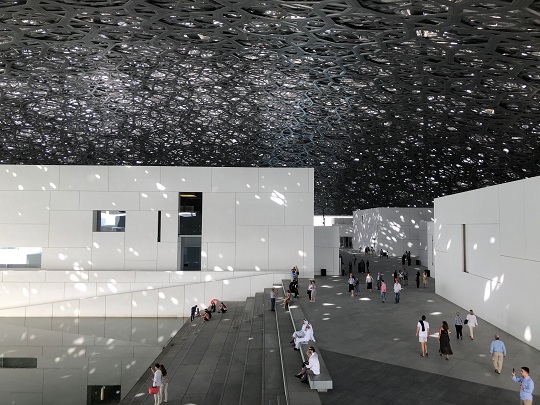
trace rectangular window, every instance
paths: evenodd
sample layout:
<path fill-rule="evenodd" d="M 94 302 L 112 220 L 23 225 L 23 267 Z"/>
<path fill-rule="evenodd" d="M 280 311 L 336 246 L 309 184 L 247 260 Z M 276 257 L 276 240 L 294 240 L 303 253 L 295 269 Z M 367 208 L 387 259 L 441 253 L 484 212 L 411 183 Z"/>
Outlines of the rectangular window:
<path fill-rule="evenodd" d="M 180 244 L 179 248 L 180 256 L 180 270 L 187 271 L 194 271 L 201 270 L 201 237 L 180 237 Z"/>
<path fill-rule="evenodd" d="M 202 235 L 202 193 L 179 193 L 179 235 Z"/>
<path fill-rule="evenodd" d="M 157 238 L 157 242 L 161 242 L 161 211 L 158 211 L 158 221 Z"/>
<path fill-rule="evenodd" d="M 12 358 L 6 357 L 4 358 L 0 358 L 0 368 L 37 368 L 37 358 Z"/>
<path fill-rule="evenodd" d="M 0 268 L 41 268 L 42 247 L 2 247 L 0 250 Z"/>
<path fill-rule="evenodd" d="M 125 232 L 126 216 L 126 211 L 105 210 L 103 211 L 94 211 L 94 232 Z"/>

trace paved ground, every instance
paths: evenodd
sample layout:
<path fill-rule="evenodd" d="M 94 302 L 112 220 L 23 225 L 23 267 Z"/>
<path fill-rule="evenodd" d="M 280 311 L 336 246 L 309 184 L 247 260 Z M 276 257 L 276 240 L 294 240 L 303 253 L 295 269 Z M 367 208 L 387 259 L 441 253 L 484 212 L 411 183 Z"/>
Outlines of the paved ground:
<path fill-rule="evenodd" d="M 376 286 L 371 294 L 366 291 L 364 274 L 360 297 L 350 297 L 347 291 L 347 277 L 335 276 L 317 277 L 317 303 L 309 303 L 305 292 L 307 280 L 300 280 L 301 298 L 298 302 L 314 327 L 316 338 L 334 382 L 334 390 L 328 393 L 320 393 L 323 404 L 355 403 L 382 404 L 498 404 L 519 403 L 519 385 L 511 380 L 512 367 L 528 366 L 531 370 L 531 376 L 540 387 L 540 352 L 498 329 L 479 318 L 479 326 L 475 330 L 475 339 L 470 341 L 466 325 L 463 340 L 456 341 L 453 323 L 456 310 L 466 315 L 468 309 L 460 308 L 434 293 L 434 279 L 430 277 L 428 288 L 417 289 L 412 275 L 425 267 L 417 266 L 408 266 L 410 277 L 409 286 L 404 288 L 399 305 L 394 303 L 391 280 L 394 269 L 401 267 L 401 260 L 368 256 L 372 275 L 381 272 L 388 285 L 387 302 L 382 304 Z M 454 354 L 448 362 L 438 355 L 437 332 L 443 320 L 447 321 L 452 327 L 451 343 Z M 489 348 L 495 333 L 499 334 L 508 351 L 501 375 L 494 373 Z M 431 327 L 431 335 L 428 341 L 429 357 L 420 357 L 420 345 L 415 335 L 417 322 L 424 313 Z M 357 254 L 357 258 L 367 258 L 362 254 Z M 536 394 L 534 402 L 539 402 L 540 398 Z"/>

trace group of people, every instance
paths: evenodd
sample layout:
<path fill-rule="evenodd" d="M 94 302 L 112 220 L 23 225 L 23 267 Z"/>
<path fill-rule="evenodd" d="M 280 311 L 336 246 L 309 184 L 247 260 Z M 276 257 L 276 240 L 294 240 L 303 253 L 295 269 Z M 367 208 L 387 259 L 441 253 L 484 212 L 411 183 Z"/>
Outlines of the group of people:
<path fill-rule="evenodd" d="M 299 373 L 294 376 L 301 379 L 302 382 L 307 383 L 308 381 L 308 375 L 320 375 L 320 363 L 315 348 L 311 345 L 308 349 L 307 354 L 308 360 L 302 363 L 302 367 Z M 306 318 L 304 319 L 301 329 L 293 333 L 291 342 L 294 346 L 294 350 L 299 351 L 303 342 L 315 341 L 313 328 Z"/>
<path fill-rule="evenodd" d="M 202 316 L 204 320 L 205 321 L 209 321 L 212 317 L 212 313 L 216 313 L 216 305 L 218 301 L 216 300 L 212 300 L 209 307 L 205 308 Z M 194 305 L 191 309 L 191 318 L 190 316 L 191 321 L 193 321 L 195 317 L 196 317 L 200 316 L 200 310 L 198 306 L 199 305 Z M 217 312 L 226 313 L 227 311 L 227 307 L 222 301 L 219 306 L 219 311 Z"/>
<path fill-rule="evenodd" d="M 163 364 L 156 363 L 155 365 L 150 367 L 150 369 L 153 374 L 152 383 L 152 387 L 158 388 L 157 393 L 153 394 L 154 396 L 154 404 L 157 405 L 168 402 L 168 388 L 169 380 L 167 374 L 167 370 Z"/>
<path fill-rule="evenodd" d="M 409 251 L 405 251 L 405 252 L 402 256 L 402 265 L 405 265 L 405 262 L 407 262 L 407 265 L 410 266 L 411 264 L 411 252 Z"/>
<path fill-rule="evenodd" d="M 514 368 L 512 371 L 512 379 L 520 384 L 520 399 L 522 405 L 532 405 L 532 395 L 534 388 L 534 383 L 529 374 L 529 367 L 522 366 L 520 372 L 522 377 L 516 377 Z M 490 352 L 492 359 L 495 374 L 501 374 L 504 359 L 507 353 L 505 345 L 499 335 L 495 335 L 490 347 Z M 456 314 L 455 320 L 456 340 L 463 340 L 463 335 L 462 330 L 464 325 L 469 326 L 469 338 L 474 341 L 474 329 L 478 324 L 478 319 L 471 308 L 465 320 L 462 319 L 458 310 Z M 447 322 L 444 320 L 439 328 L 438 338 L 439 344 L 439 355 L 447 360 L 453 353 L 450 342 L 450 336 L 451 332 Z M 428 350 L 427 343 L 430 330 L 430 326 L 424 314 L 417 323 L 416 334 L 419 340 L 421 347 L 421 352 L 420 356 L 424 357 L 428 356 Z"/>
<path fill-rule="evenodd" d="M 290 283 L 282 302 L 282 307 L 286 309 L 293 303 L 293 300 L 300 297 L 298 289 L 299 289 L 298 280 L 297 278 L 293 278 Z M 307 294 L 310 302 L 315 302 L 317 292 L 317 288 L 315 280 L 310 280 L 307 289 Z M 276 288 L 272 288 L 270 295 L 271 305 L 271 311 L 275 311 L 275 301 L 278 293 Z"/>

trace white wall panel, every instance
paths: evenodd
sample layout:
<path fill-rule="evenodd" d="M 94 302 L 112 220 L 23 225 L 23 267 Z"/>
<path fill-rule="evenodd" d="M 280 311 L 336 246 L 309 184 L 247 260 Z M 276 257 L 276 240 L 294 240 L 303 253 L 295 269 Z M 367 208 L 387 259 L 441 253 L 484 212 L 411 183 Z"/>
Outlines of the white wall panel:
<path fill-rule="evenodd" d="M 269 234 L 268 227 L 264 226 L 237 226 L 236 231 L 237 238 L 236 249 L 236 270 L 268 270 L 269 240 Z"/>
<path fill-rule="evenodd" d="M 170 283 L 181 283 L 183 284 L 196 283 L 203 281 L 202 274 L 204 273 L 197 271 L 177 271 L 169 273 Z"/>
<path fill-rule="evenodd" d="M 28 328 L 27 332 L 31 338 L 31 344 L 37 346 L 62 346 L 62 335 L 56 331 L 46 330 L 38 328 Z"/>
<path fill-rule="evenodd" d="M 176 287 L 163 288 L 158 291 L 158 316 L 186 316 L 185 314 L 189 312 L 189 309 L 184 308 L 184 292 L 185 286 L 174 286 Z"/>
<path fill-rule="evenodd" d="M 161 270 L 176 271 L 178 267 L 177 259 L 178 253 L 178 243 L 164 243 L 162 242 L 157 244 L 157 260 L 156 269 Z"/>
<path fill-rule="evenodd" d="M 59 190 L 97 191 L 108 191 L 108 178 L 109 166 L 59 166 L 60 178 L 60 185 Z"/>
<path fill-rule="evenodd" d="M 50 209 L 56 211 L 65 211 L 72 210 L 74 211 L 79 209 L 79 201 L 80 195 L 79 191 L 55 191 L 50 193 Z"/>
<path fill-rule="evenodd" d="M 127 212 L 125 239 L 125 259 L 130 261 L 145 260 L 157 260 L 157 212 L 133 211 Z"/>
<path fill-rule="evenodd" d="M 327 247 L 317 247 L 315 250 L 315 260 L 314 271 L 315 275 L 320 275 L 322 267 L 327 270 L 326 275 L 339 275 L 339 266 L 334 259 L 335 255 L 334 252 L 339 248 Z"/>
<path fill-rule="evenodd" d="M 2 281 L 6 283 L 15 282 L 46 282 L 46 271 L 40 270 L 3 270 L 1 273 L 2 277 Z"/>
<path fill-rule="evenodd" d="M 135 283 L 158 283 L 169 282 L 169 277 L 170 277 L 168 272 L 143 271 L 137 271 L 135 275 Z"/>
<path fill-rule="evenodd" d="M 160 191 L 164 188 L 160 183 L 161 172 L 160 167 L 142 166 L 109 166 L 109 191 Z"/>
<path fill-rule="evenodd" d="M 93 232 L 92 259 L 92 269 L 97 270 L 115 270 L 124 269 L 124 232 Z"/>
<path fill-rule="evenodd" d="M 106 301 L 105 312 L 107 317 L 119 316 L 124 317 L 132 317 L 132 293 L 122 293 L 124 294 L 109 295 L 105 297 Z"/>
<path fill-rule="evenodd" d="M 285 216 L 284 211 L 284 205 L 280 205 L 280 202 L 273 199 L 272 195 L 267 193 L 259 193 L 255 194 L 247 193 L 238 193 L 237 198 L 236 217 L 237 225 L 284 225 L 284 220 Z"/>
<path fill-rule="evenodd" d="M 500 252 L 499 229 L 498 224 L 472 224 L 466 226 L 467 270 L 469 273 L 477 275 L 484 278 L 490 279 L 500 274 Z"/>
<path fill-rule="evenodd" d="M 97 192 L 81 191 L 80 196 L 80 202 L 79 206 L 81 210 L 117 210 L 122 211 L 139 210 L 139 192 Z M 129 215 L 126 218 L 126 225 L 129 224 Z"/>
<path fill-rule="evenodd" d="M 163 211 L 161 218 L 161 242 L 174 243 L 178 243 L 178 211 Z"/>
<path fill-rule="evenodd" d="M 64 286 L 65 295 L 64 296 L 64 300 L 70 300 L 75 299 L 88 298 L 96 296 L 97 292 L 96 287 L 96 283 L 85 283 L 82 282 L 78 283 L 65 283 Z"/>
<path fill-rule="evenodd" d="M 152 316 L 156 317 L 158 314 L 158 290 L 146 290 L 144 291 L 132 292 L 132 317 L 145 317 Z"/>
<path fill-rule="evenodd" d="M 82 270 L 91 269 L 91 248 L 42 248 L 42 254 L 41 267 L 44 269 L 49 269 Z"/>
<path fill-rule="evenodd" d="M 298 253 L 303 255 L 303 277 L 308 277 L 310 278 L 314 277 L 315 256 L 314 249 L 314 226 L 304 226 L 303 229 L 304 236 L 303 241 L 303 253 Z"/>
<path fill-rule="evenodd" d="M 534 177 L 523 181 L 524 193 L 527 197 L 524 201 L 525 229 L 525 258 L 533 260 L 540 261 L 540 236 L 540 177 Z"/>
<path fill-rule="evenodd" d="M 29 298 L 29 305 L 38 304 L 64 300 L 64 283 L 30 283 L 29 288 L 30 293 Z"/>
<path fill-rule="evenodd" d="M 208 270 L 213 271 L 223 271 L 227 272 L 235 270 L 236 243 L 208 243 L 208 260 L 207 262 Z"/>
<path fill-rule="evenodd" d="M 165 187 L 167 191 L 188 192 L 209 192 L 212 188 L 212 170 L 216 170 L 209 167 L 161 167 L 161 184 Z"/>
<path fill-rule="evenodd" d="M 286 194 L 291 193 L 313 193 L 313 190 L 310 190 L 309 185 L 309 177 L 310 173 L 308 168 L 297 169 L 285 168 L 259 168 L 259 190 L 262 192 L 273 192 L 275 191 Z"/>
<path fill-rule="evenodd" d="M 297 265 L 301 270 L 304 260 L 303 231 L 303 227 L 281 226 L 279 227 L 273 226 L 269 228 L 269 269 L 289 269 Z"/>
<path fill-rule="evenodd" d="M 140 271 L 157 270 L 157 265 L 156 260 L 144 260 L 146 261 L 138 260 L 126 260 L 125 263 L 125 270 L 136 271 Z"/>
<path fill-rule="evenodd" d="M 230 301 L 236 301 L 246 299 L 241 297 L 247 297 L 251 290 L 251 277 L 242 277 L 244 278 L 228 279 L 222 281 L 223 285 L 223 299 L 225 302 Z"/>
<path fill-rule="evenodd" d="M 19 386 L 21 381 L 24 381 L 25 391 L 32 392 L 42 392 L 44 383 L 43 378 L 43 370 L 37 369 L 3 369 L 8 372 L 1 374 L 2 382 L 3 387 L 15 387 Z M 8 401 L 3 403 L 12 405 Z M 20 402 L 20 404 L 26 404 L 26 402 Z M 2 395 L 2 402 L 5 399 Z"/>
<path fill-rule="evenodd" d="M 524 192 L 524 181 L 519 181 L 499 185 L 500 216 L 500 246 L 502 255 L 517 257 L 523 256 L 524 247 L 526 246 L 525 239 L 525 215 Z"/>
<path fill-rule="evenodd" d="M 26 307 L 26 317 L 52 317 L 53 315 L 53 304 L 51 303 L 46 303 L 48 304 L 33 305 Z"/>
<path fill-rule="evenodd" d="M 59 184 L 59 166 L 53 166 L 31 165 L 26 166 L 20 165 L 2 165 L 0 168 L 0 190 L 56 190 Z"/>
<path fill-rule="evenodd" d="M 300 193 L 285 193 L 283 196 L 285 211 L 285 225 L 313 225 L 313 218 L 314 194 Z"/>
<path fill-rule="evenodd" d="M 236 197 L 235 193 L 209 193 L 203 195 L 203 214 L 202 218 L 203 224 L 203 242 L 235 242 L 236 210 Z"/>
<path fill-rule="evenodd" d="M 315 226 L 314 229 L 314 247 L 330 247 L 339 248 L 340 243 L 339 238 L 339 228 L 333 226 L 329 227 L 323 226 Z"/>
<path fill-rule="evenodd" d="M 83 283 L 88 282 L 89 275 L 87 271 L 75 271 L 66 270 L 62 271 L 46 271 L 46 282 L 56 282 L 77 283 Z"/>
<path fill-rule="evenodd" d="M 262 274 L 257 276 L 251 277 L 251 287 L 250 296 L 255 296 L 256 293 L 263 292 L 265 287 L 266 288 L 271 287 L 273 283 L 273 275 L 271 274 Z"/>
<path fill-rule="evenodd" d="M 255 193 L 259 191 L 258 174 L 260 169 L 256 168 L 232 167 L 212 168 L 212 192 L 251 192 Z"/>
<path fill-rule="evenodd" d="M 119 283 L 121 282 L 130 283 L 135 281 L 135 272 L 131 271 L 118 272 L 116 271 L 89 271 L 89 281 L 92 282 Z"/>
<path fill-rule="evenodd" d="M 120 282 L 113 280 L 110 281 L 105 283 L 96 283 L 96 292 L 97 296 L 103 296 L 112 294 L 125 293 L 131 292 L 132 283 Z"/>
<path fill-rule="evenodd" d="M 140 193 L 140 210 L 157 211 L 171 211 L 178 210 L 178 193 L 172 191 L 150 192 L 146 191 Z"/>
<path fill-rule="evenodd" d="M 63 378 L 60 378 L 58 370 L 54 369 L 43 369 L 43 405 L 53 405 L 59 402 L 58 392 L 62 392 L 63 398 L 69 398 L 69 402 L 73 404 L 84 404 L 87 400 L 87 393 L 85 389 L 87 386 L 88 370 L 70 369 L 61 374 Z"/>
<path fill-rule="evenodd" d="M 52 304 L 52 317 L 77 317 L 79 314 L 80 300 L 71 300 L 69 301 L 65 301 Z"/>
<path fill-rule="evenodd" d="M 48 247 L 48 242 L 49 229 L 48 225 L 22 224 L 0 224 L 0 245 L 8 247 Z"/>
<path fill-rule="evenodd" d="M 185 286 L 184 293 L 185 301 L 185 312 L 190 311 L 192 306 L 197 305 L 201 310 L 206 307 L 205 305 L 204 284 L 191 284 Z"/>
<path fill-rule="evenodd" d="M 0 191 L 0 223 L 5 224 L 49 224 L 50 192 L 36 191 Z"/>
<path fill-rule="evenodd" d="M 88 247 L 92 244 L 93 216 L 93 211 L 50 211 L 49 247 Z"/>
<path fill-rule="evenodd" d="M 106 314 L 106 297 L 93 297 L 95 298 L 85 299 L 80 301 L 80 307 L 79 311 L 81 317 L 104 317 Z"/>

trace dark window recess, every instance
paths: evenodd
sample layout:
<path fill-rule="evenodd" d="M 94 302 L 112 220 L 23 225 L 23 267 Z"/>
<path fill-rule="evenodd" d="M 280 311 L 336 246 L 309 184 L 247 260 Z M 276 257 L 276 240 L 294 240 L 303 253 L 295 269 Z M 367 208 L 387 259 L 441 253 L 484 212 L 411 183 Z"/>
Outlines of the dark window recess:
<path fill-rule="evenodd" d="M 158 223 L 157 238 L 157 242 L 161 242 L 161 211 L 158 211 Z"/>
<path fill-rule="evenodd" d="M 37 358 L 13 358 L 5 357 L 0 359 L 0 368 L 25 368 L 27 369 L 32 368 L 37 368 Z"/>
<path fill-rule="evenodd" d="M 179 193 L 179 235 L 202 235 L 202 193 L 198 192 L 193 192 L 187 193 Z"/>
<path fill-rule="evenodd" d="M 119 385 L 104 386 L 100 385 L 93 385 L 87 387 L 87 405 L 92 405 L 96 404 L 105 405 L 115 405 L 119 404 L 121 397 L 121 386 Z"/>

